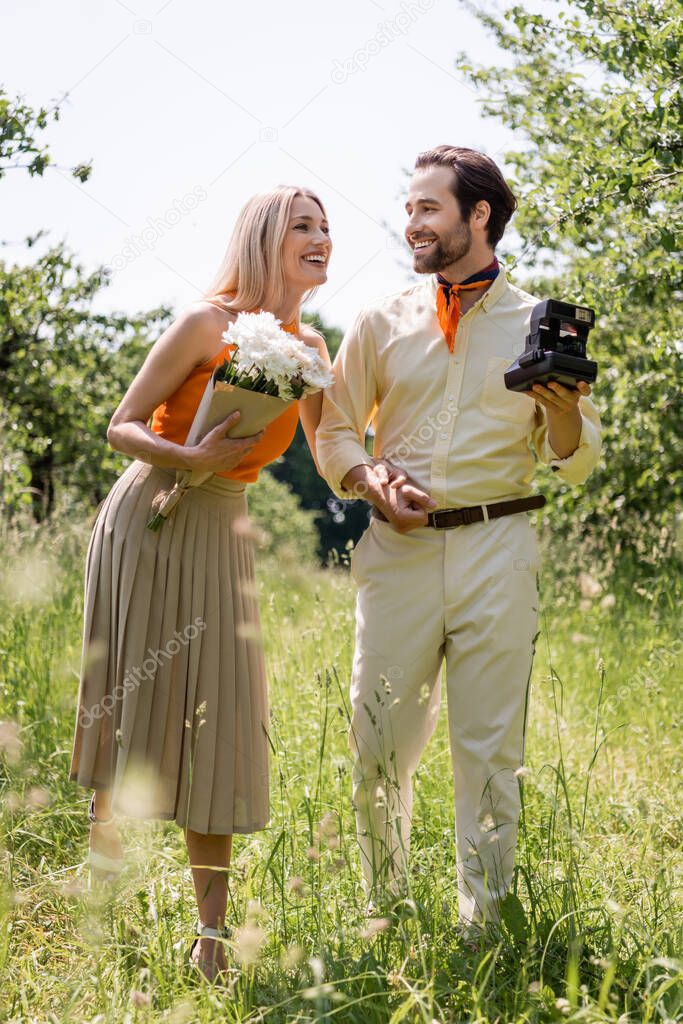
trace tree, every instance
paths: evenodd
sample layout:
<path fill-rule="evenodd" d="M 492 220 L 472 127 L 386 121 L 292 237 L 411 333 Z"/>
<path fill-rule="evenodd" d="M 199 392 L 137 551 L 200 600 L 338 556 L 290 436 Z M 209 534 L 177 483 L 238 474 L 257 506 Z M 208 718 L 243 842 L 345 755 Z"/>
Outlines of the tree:
<path fill-rule="evenodd" d="M 97 314 L 92 311 L 93 300 L 108 279 L 102 269 L 87 274 L 61 244 L 51 248 L 31 265 L 10 267 L 0 260 L 0 397 L 7 457 L 14 455 L 4 467 L 1 496 L 8 511 L 24 496 L 30 494 L 34 518 L 47 517 L 54 509 L 57 487 L 75 490 L 83 503 L 100 502 L 115 472 L 122 470 L 122 457 L 110 449 L 106 437 L 107 426 L 113 410 L 146 355 L 149 331 L 164 326 L 171 312 L 163 307 L 141 315 Z M 16 488 L 16 473 L 25 486 Z"/>
<path fill-rule="evenodd" d="M 603 461 L 582 490 L 553 486 L 552 518 L 555 529 L 582 546 L 607 568 L 629 554 L 647 574 L 672 554 L 681 493 L 680 438 L 681 303 L 682 269 L 676 251 L 683 215 L 683 159 L 681 69 L 683 14 L 675 0 L 623 0 L 617 7 L 606 0 L 550 0 L 558 9 L 554 18 L 513 5 L 497 15 L 468 6 L 513 59 L 512 66 L 471 67 L 461 52 L 455 62 L 485 94 L 483 113 L 500 118 L 519 135 L 519 148 L 504 155 L 522 202 L 515 224 L 522 241 L 521 259 L 537 268 L 523 285 L 535 293 L 573 299 L 596 308 L 598 320 L 591 351 L 601 366 L 594 394 L 605 428 Z"/>
<path fill-rule="evenodd" d="M 37 111 L 27 105 L 19 98 L 10 98 L 6 91 L 0 86 L 0 179 L 10 169 L 20 168 L 27 170 L 31 176 L 42 175 L 47 167 L 54 166 L 50 160 L 49 148 L 38 140 L 38 135 L 47 128 L 49 121 L 59 121 L 59 105 L 49 108 L 41 107 Z M 91 172 L 91 163 L 81 163 L 71 169 L 71 174 L 82 182 L 87 180 Z"/>
<path fill-rule="evenodd" d="M 55 452 L 50 435 L 40 435 L 41 420 L 48 419 L 56 401 L 50 390 L 55 381 L 50 376 L 56 368 L 48 363 L 39 388 L 29 395 L 31 382 L 35 383 L 41 363 L 41 353 L 37 343 L 42 340 L 44 331 L 52 328 L 53 339 L 63 333 L 55 326 L 59 320 L 66 321 L 70 313 L 56 306 L 47 320 L 46 296 L 53 290 L 63 287 L 62 300 L 74 298 L 80 287 L 81 298 L 92 297 L 95 274 L 89 282 L 63 251 L 57 246 L 33 267 L 16 268 L 0 262 L 1 297 L 0 302 L 0 367 L 2 386 L 0 393 L 0 428 L 3 432 L 3 448 L 0 466 L 0 509 L 10 513 L 23 504 L 33 504 L 35 509 L 51 507 L 54 497 Z M 51 164 L 49 149 L 38 137 L 50 122 L 59 120 L 59 105 L 35 110 L 18 98 L 13 99 L 0 87 L 0 179 L 11 169 L 26 169 L 30 176 L 41 176 Z M 84 183 L 90 175 L 91 164 L 81 163 L 71 169 L 72 175 Z M 44 410 L 37 404 L 43 391 L 49 392 L 50 405 Z M 46 232 L 41 231 L 24 240 L 30 249 Z M 64 281 L 68 272 L 73 272 L 75 281 L 67 288 Z M 28 407 L 20 404 L 28 396 Z M 55 416 L 58 422 L 64 411 Z"/>

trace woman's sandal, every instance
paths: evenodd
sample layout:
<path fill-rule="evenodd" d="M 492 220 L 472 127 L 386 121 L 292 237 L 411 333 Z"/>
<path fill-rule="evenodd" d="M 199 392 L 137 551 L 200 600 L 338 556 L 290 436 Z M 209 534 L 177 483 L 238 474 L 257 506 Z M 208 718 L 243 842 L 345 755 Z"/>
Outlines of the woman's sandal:
<path fill-rule="evenodd" d="M 113 858 L 94 850 L 90 848 L 87 862 L 90 869 L 92 881 L 114 882 L 121 872 L 124 864 L 123 856 Z M 96 793 L 92 793 L 88 813 L 88 817 L 91 824 L 100 825 L 108 825 L 114 821 L 113 815 L 106 819 L 96 818 L 94 807 Z"/>
<path fill-rule="evenodd" d="M 202 926 L 199 920 L 197 926 L 196 935 L 189 950 L 187 960 L 189 967 L 198 971 L 204 979 L 213 983 L 226 984 L 227 980 L 227 972 L 226 968 L 217 969 L 215 977 L 211 978 L 206 974 L 203 968 L 204 963 L 213 967 L 214 959 L 203 958 L 193 959 L 192 954 L 201 937 L 225 940 L 230 938 L 231 934 L 231 930 L 226 927 L 219 929 L 208 926 Z"/>

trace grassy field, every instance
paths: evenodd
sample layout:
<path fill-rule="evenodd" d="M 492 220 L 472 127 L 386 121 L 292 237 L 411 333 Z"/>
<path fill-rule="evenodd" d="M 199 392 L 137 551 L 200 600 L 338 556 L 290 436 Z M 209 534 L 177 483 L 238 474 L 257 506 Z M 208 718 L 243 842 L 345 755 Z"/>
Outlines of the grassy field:
<path fill-rule="evenodd" d="M 600 593 L 590 578 L 555 586 L 546 563 L 533 682 L 516 890 L 520 902 L 502 941 L 467 949 L 457 935 L 451 776 L 445 714 L 417 775 L 411 898 L 395 925 L 371 934 L 365 921 L 350 796 L 346 703 L 353 634 L 353 589 L 345 571 L 311 572 L 261 563 L 260 580 L 273 712 L 272 821 L 267 831 L 236 839 L 228 922 L 238 926 L 230 991 L 213 990 L 187 977 L 183 964 L 195 923 L 195 908 L 182 833 L 174 824 L 122 821 L 128 865 L 116 892 L 108 896 L 87 890 L 87 793 L 68 781 L 81 639 L 83 561 L 89 526 L 78 523 L 25 538 L 5 536 L 0 604 L 0 759 L 2 832 L 0 1017 L 3 1021 L 100 1022 L 188 1021 L 479 1022 L 583 1021 L 658 1022 L 683 1020 L 683 964 L 681 960 L 681 712 L 677 668 L 681 647 L 671 580 L 651 592 L 624 585 Z"/>

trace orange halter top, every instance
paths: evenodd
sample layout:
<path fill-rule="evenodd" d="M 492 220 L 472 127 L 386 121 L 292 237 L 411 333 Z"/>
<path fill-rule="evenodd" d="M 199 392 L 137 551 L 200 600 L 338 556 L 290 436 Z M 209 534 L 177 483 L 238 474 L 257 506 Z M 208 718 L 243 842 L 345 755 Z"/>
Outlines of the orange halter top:
<path fill-rule="evenodd" d="M 216 367 L 224 361 L 234 346 L 225 345 L 212 359 L 193 368 L 178 389 L 153 411 L 151 426 L 153 431 L 168 440 L 183 445 L 187 437 L 198 406 L 210 377 Z M 214 475 L 248 483 L 256 482 L 260 469 L 283 454 L 292 442 L 297 428 L 299 405 L 297 400 L 265 428 L 263 437 L 235 468 Z M 282 329 L 292 334 L 296 333 L 295 324 L 283 324 Z"/>

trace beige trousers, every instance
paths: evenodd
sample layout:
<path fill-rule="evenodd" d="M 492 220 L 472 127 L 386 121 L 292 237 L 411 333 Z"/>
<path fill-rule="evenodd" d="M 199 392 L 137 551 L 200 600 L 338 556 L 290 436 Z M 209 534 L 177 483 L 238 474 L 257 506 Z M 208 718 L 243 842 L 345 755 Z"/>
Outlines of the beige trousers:
<path fill-rule="evenodd" d="M 371 895 L 396 886 L 406 869 L 413 799 L 412 778 L 437 721 L 440 704 L 441 668 L 445 658 L 450 747 L 454 775 L 459 914 L 462 922 L 497 920 L 499 903 L 509 887 L 513 871 L 520 805 L 518 770 L 523 762 L 528 689 L 537 634 L 539 549 L 536 534 L 525 512 L 443 531 L 424 526 L 401 536 L 391 525 L 373 518 L 352 555 L 351 571 L 357 586 L 356 639 L 351 688 L 352 717 L 348 740 L 353 754 L 353 794 L 366 888 Z"/>

